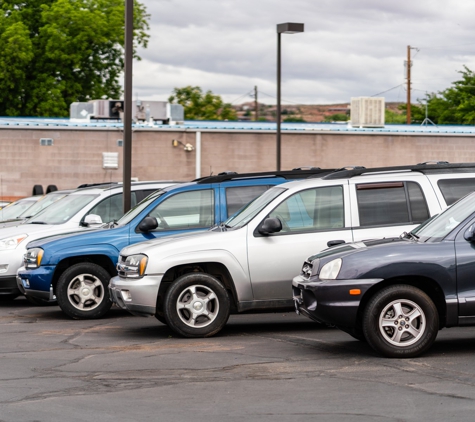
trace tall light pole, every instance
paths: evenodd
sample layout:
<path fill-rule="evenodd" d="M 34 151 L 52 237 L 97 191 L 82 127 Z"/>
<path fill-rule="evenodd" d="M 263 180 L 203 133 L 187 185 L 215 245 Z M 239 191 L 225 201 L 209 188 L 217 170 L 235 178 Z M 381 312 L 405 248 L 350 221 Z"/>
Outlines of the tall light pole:
<path fill-rule="evenodd" d="M 132 77 L 133 55 L 133 0 L 126 0 L 125 7 L 125 56 L 124 79 L 124 113 L 123 122 L 124 128 L 123 151 L 123 209 L 124 213 L 128 212 L 131 207 L 131 166 L 132 144 Z"/>
<path fill-rule="evenodd" d="M 276 143 L 277 171 L 281 171 L 281 33 L 290 34 L 304 32 L 304 23 L 283 23 L 281 24 L 277 24 L 277 114 L 276 118 L 277 120 L 276 139 Z"/>

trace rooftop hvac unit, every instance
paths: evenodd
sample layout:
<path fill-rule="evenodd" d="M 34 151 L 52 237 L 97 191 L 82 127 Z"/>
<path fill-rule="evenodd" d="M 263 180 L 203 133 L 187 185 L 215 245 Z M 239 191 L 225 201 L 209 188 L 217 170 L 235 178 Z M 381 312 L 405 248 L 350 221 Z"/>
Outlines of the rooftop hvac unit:
<path fill-rule="evenodd" d="M 123 117 L 124 105 L 124 101 L 118 100 L 93 100 L 92 102 L 94 106 L 93 116 L 90 116 L 96 119 L 108 119 L 119 120 Z"/>
<path fill-rule="evenodd" d="M 87 120 L 93 115 L 94 111 L 94 104 L 91 102 L 75 102 L 70 104 L 70 118 L 72 121 L 83 120 Z"/>
<path fill-rule="evenodd" d="M 385 121 L 385 101 L 384 97 L 353 97 L 351 100 L 351 125 L 354 127 L 384 127 Z"/>
<path fill-rule="evenodd" d="M 145 101 L 137 100 L 132 102 L 132 119 L 136 122 L 158 122 L 164 124 L 182 123 L 184 120 L 184 107 L 178 104 L 170 104 L 166 101 Z M 102 120 L 122 120 L 124 111 L 124 100 L 92 100 L 89 102 L 84 102 L 72 103 L 70 107 L 70 119 L 74 121 L 81 121 L 93 119 Z"/>

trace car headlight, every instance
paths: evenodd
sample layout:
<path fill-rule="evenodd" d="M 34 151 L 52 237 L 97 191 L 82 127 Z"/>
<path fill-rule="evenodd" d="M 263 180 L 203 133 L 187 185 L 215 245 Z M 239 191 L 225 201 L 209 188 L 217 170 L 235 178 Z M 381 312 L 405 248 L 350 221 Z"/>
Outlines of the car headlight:
<path fill-rule="evenodd" d="M 137 254 L 124 257 L 121 257 L 121 261 L 117 264 L 117 268 L 119 275 L 123 277 L 134 278 L 138 278 L 143 276 L 145 272 L 148 261 L 148 256 L 141 254 Z"/>
<path fill-rule="evenodd" d="M 15 236 L 7 238 L 1 239 L 0 240 L 0 250 L 10 250 L 14 249 L 24 240 L 29 236 L 26 234 L 20 234 Z"/>
<path fill-rule="evenodd" d="M 34 269 L 39 267 L 41 263 L 42 257 L 43 259 L 44 250 L 40 248 L 33 248 L 28 250 L 26 254 L 24 256 L 24 265 L 26 269 Z"/>
<path fill-rule="evenodd" d="M 338 275 L 341 268 L 342 263 L 342 259 L 338 258 L 329 262 L 322 267 L 320 271 L 319 278 L 322 279 L 326 279 L 331 280 L 335 279 Z"/>

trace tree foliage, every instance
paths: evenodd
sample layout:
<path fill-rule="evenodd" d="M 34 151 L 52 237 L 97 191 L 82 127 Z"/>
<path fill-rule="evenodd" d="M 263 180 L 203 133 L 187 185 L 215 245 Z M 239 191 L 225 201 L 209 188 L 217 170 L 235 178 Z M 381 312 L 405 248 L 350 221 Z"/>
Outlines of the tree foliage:
<path fill-rule="evenodd" d="M 436 94 L 434 93 L 427 94 L 425 100 L 419 100 L 419 105 L 411 105 L 411 120 L 415 122 L 423 121 L 426 116 L 426 103 L 427 105 L 427 117 L 436 124 L 475 124 L 475 73 L 465 66 L 463 70 L 458 72 L 463 76 L 460 80 L 453 82 L 452 86 Z"/>
<path fill-rule="evenodd" d="M 168 100 L 171 103 L 176 103 L 181 104 L 184 108 L 185 119 L 190 120 L 237 120 L 237 116 L 236 112 L 229 103 L 224 103 L 221 97 L 212 93 L 209 89 L 205 94 L 199 86 L 187 86 L 182 88 L 174 88 L 173 93 Z"/>
<path fill-rule="evenodd" d="M 327 122 L 340 121 L 344 122 L 349 120 L 349 116 L 347 114 L 341 113 L 337 113 L 335 114 L 329 115 L 324 117 L 324 122 Z"/>
<path fill-rule="evenodd" d="M 2 47 L 0 58 L 0 115 L 47 116 L 69 116 L 69 107 L 72 102 L 104 98 L 119 98 L 121 93 L 119 77 L 124 65 L 123 57 L 125 0 L 1 0 L 0 5 L 0 43 Z M 135 0 L 134 9 L 134 46 L 147 46 L 148 17 L 144 6 Z"/>

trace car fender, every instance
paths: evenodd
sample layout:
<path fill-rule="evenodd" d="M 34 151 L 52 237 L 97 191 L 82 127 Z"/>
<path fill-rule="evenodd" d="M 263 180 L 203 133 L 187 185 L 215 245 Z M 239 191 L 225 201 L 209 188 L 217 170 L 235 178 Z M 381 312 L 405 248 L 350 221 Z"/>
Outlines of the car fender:
<path fill-rule="evenodd" d="M 219 263 L 226 267 L 231 277 L 237 296 L 237 301 L 253 300 L 252 289 L 247 264 L 243 265 L 233 254 L 226 250 L 220 249 L 207 249 L 207 250 L 188 252 L 181 254 L 175 254 L 167 256 L 159 260 L 154 260 L 153 265 L 147 269 L 148 275 L 163 275 L 170 269 L 177 266 L 208 262 L 214 262 Z"/>

